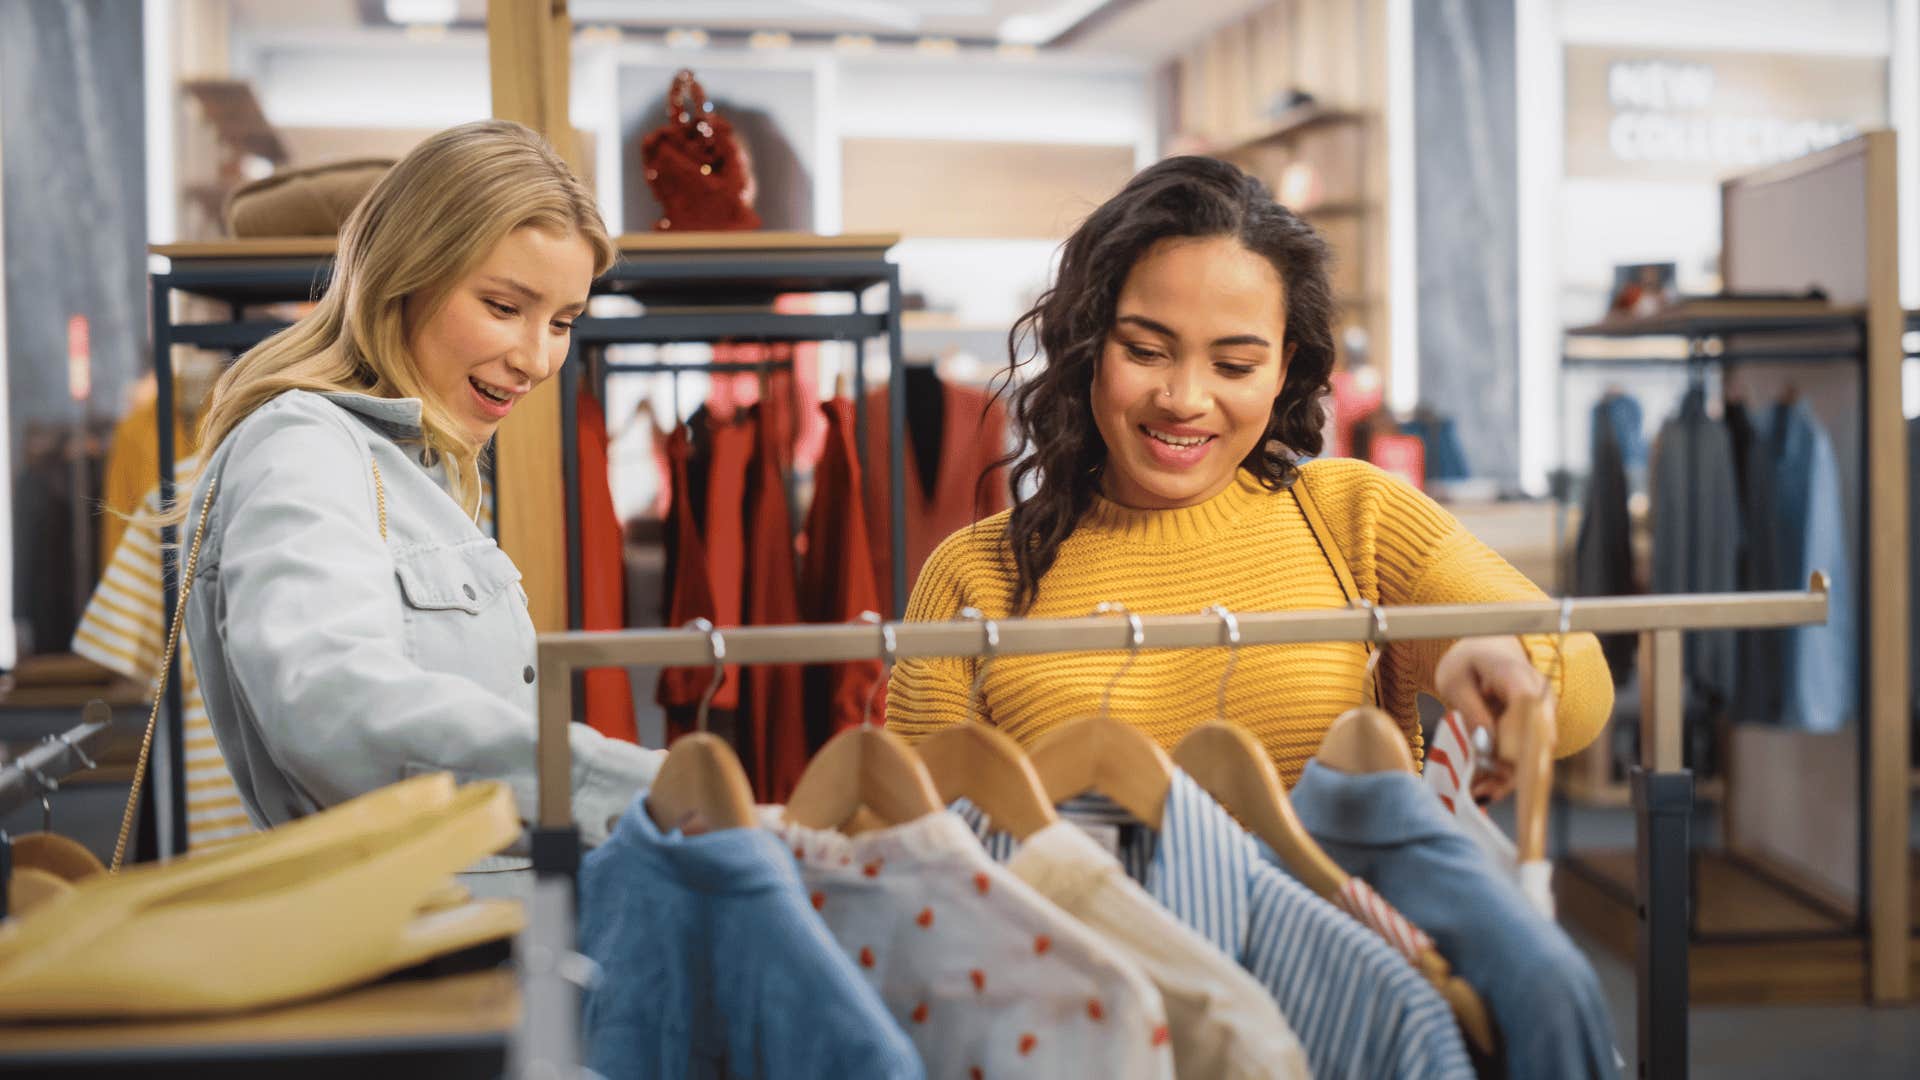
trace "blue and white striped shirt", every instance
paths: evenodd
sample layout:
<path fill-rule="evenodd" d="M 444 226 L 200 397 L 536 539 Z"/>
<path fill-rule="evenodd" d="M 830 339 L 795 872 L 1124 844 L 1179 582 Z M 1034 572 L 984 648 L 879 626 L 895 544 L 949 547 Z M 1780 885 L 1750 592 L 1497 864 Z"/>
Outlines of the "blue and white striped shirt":
<path fill-rule="evenodd" d="M 1418 972 L 1375 935 L 1260 856 L 1256 842 L 1198 784 L 1176 768 L 1159 832 L 1135 825 L 1122 827 L 1119 855 L 1129 875 L 1167 909 L 1238 962 L 1267 988 L 1305 1047 L 1314 1076 L 1322 1078 L 1473 1078 L 1475 1074 L 1448 1006 Z M 955 804 L 997 862 L 1009 859 L 1018 846 L 1012 835 L 992 831 L 981 811 L 963 802 Z M 1106 800 L 1077 800 L 1064 809 L 1075 821 L 1130 821 Z"/>

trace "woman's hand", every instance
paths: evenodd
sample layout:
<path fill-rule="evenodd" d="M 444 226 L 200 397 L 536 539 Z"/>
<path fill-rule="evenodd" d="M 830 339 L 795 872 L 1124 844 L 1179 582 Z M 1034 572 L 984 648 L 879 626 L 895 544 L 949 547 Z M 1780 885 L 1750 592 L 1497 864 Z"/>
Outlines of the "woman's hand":
<path fill-rule="evenodd" d="M 1442 704 L 1461 713 L 1470 734 L 1483 728 L 1490 732 L 1495 746 L 1512 745 L 1520 732 L 1509 732 L 1503 739 L 1496 724 L 1516 698 L 1547 693 L 1549 681 L 1533 665 L 1520 640 L 1509 635 L 1460 639 L 1443 655 L 1435 670 L 1435 689 Z M 1472 795 L 1481 803 L 1506 796 L 1515 785 L 1511 767 L 1495 754 L 1482 759 L 1472 787 Z"/>

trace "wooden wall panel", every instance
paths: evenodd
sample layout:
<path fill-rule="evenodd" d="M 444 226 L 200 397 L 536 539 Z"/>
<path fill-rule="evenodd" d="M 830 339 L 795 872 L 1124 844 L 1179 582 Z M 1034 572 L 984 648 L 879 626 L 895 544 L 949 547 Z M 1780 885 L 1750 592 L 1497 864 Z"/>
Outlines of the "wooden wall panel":
<path fill-rule="evenodd" d="M 499 542 L 521 571 L 534 624 L 543 632 L 567 628 L 566 552 L 559 379 L 553 378 L 527 396 L 500 427 L 495 444 Z M 564 3 L 491 0 L 487 8 L 493 115 L 528 125 L 552 139 L 564 158 L 575 151 L 568 121 L 567 70 L 571 34 Z"/>
<path fill-rule="evenodd" d="M 1038 144 L 943 140 L 849 139 L 842 142 L 843 229 L 849 232 L 882 231 L 922 237 L 1017 238 L 1063 239 L 1081 219 L 1122 186 L 1134 173 L 1134 152 L 1131 146 Z"/>

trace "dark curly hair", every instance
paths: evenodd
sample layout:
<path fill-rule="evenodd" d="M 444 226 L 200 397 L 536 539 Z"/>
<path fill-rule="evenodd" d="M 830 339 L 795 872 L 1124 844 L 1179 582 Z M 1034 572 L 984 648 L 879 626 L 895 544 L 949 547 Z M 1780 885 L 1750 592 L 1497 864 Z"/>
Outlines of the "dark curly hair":
<path fill-rule="evenodd" d="M 1114 323 L 1119 292 L 1135 264 L 1153 245 L 1165 239 L 1229 236 L 1272 263 L 1284 287 L 1285 345 L 1294 347 L 1262 441 L 1241 464 L 1272 491 L 1289 487 L 1297 475 L 1297 455 L 1317 455 L 1322 447 L 1322 397 L 1327 393 L 1334 360 L 1332 293 L 1328 275 L 1330 249 L 1314 228 L 1276 201 L 1262 183 L 1229 163 L 1208 157 L 1183 156 L 1166 159 L 1140 172 L 1116 195 L 1093 212 L 1065 242 L 1054 282 L 1008 332 L 1009 366 L 996 378 L 995 398 L 1010 394 L 1011 413 L 1021 446 L 994 465 L 994 472 L 1011 464 L 1014 491 L 1037 478 L 1037 493 L 1015 505 L 1006 529 L 1016 576 L 1014 611 L 1027 612 L 1062 545 L 1091 505 L 1108 452 L 1091 410 L 1091 387 L 1096 367 Z M 1032 379 L 1014 387 L 1018 370 L 1042 356 L 1046 362 Z"/>

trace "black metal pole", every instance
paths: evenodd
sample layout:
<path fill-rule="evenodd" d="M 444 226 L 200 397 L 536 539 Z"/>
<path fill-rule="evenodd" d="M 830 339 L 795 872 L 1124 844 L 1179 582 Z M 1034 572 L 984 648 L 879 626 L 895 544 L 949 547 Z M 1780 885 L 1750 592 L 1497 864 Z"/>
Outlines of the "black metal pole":
<path fill-rule="evenodd" d="M 902 307 L 899 266 L 889 263 L 887 285 L 888 304 L 887 319 L 889 350 L 889 417 L 889 494 L 891 522 L 892 618 L 902 619 L 907 602 L 906 531 L 906 510 L 904 496 L 904 451 L 906 440 L 905 419 L 907 406 L 903 374 Z"/>
<path fill-rule="evenodd" d="M 873 463 L 869 455 L 869 427 L 871 419 L 868 414 L 865 369 L 865 355 L 867 343 L 864 339 L 855 343 L 855 354 L 852 367 L 851 387 L 856 421 L 856 454 L 863 470 L 871 469 Z M 864 313 L 864 301 L 861 291 L 853 294 L 857 313 Z M 870 515 L 874 508 L 868 508 Z"/>
<path fill-rule="evenodd" d="M 154 274 L 151 280 L 151 311 L 159 461 L 159 494 L 161 507 L 170 509 L 176 497 L 174 476 L 177 453 L 174 437 L 175 400 L 172 361 L 171 280 L 168 274 Z M 183 723 L 184 711 L 177 649 L 167 671 L 162 736 L 169 797 L 164 807 L 154 795 L 154 778 L 149 775 L 146 799 L 156 815 L 155 843 L 158 850 L 163 831 L 158 828 L 158 815 L 164 812 L 171 824 L 166 836 L 166 851 L 155 850 L 154 855 L 183 855 L 188 847 Z M 176 612 L 179 586 L 178 530 L 169 524 L 161 529 L 163 619 L 170 628 Z"/>
<path fill-rule="evenodd" d="M 567 575 L 568 627 L 575 630 L 581 629 L 583 605 L 580 551 L 582 547 L 580 475 L 577 461 L 579 364 L 583 362 L 581 347 L 577 343 L 570 345 L 568 357 L 561 370 L 561 455 L 564 502 L 566 571 Z"/>
<path fill-rule="evenodd" d="M 1636 764 L 1630 774 L 1637 821 L 1637 887 L 1639 928 L 1637 956 L 1639 1077 L 1643 1080 L 1684 1080 L 1688 1073 L 1690 876 L 1689 835 L 1694 780 L 1690 770 L 1650 773 Z"/>

